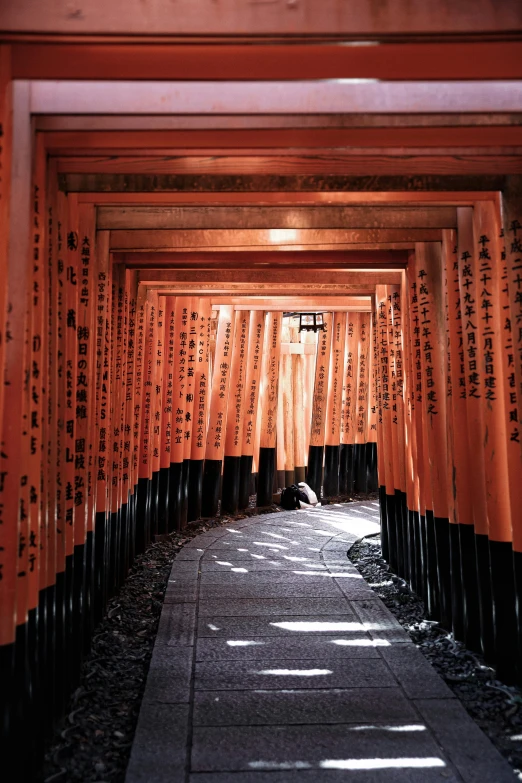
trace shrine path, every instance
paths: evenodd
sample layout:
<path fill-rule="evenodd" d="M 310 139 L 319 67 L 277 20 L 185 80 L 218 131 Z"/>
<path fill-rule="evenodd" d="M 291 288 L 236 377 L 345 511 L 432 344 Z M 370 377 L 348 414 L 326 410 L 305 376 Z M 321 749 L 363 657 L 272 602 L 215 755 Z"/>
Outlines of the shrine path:
<path fill-rule="evenodd" d="M 513 772 L 348 559 L 347 550 L 359 538 L 379 531 L 378 503 L 372 501 L 254 517 L 200 534 L 184 547 L 173 563 L 125 783 L 390 783 L 512 783 Z"/>

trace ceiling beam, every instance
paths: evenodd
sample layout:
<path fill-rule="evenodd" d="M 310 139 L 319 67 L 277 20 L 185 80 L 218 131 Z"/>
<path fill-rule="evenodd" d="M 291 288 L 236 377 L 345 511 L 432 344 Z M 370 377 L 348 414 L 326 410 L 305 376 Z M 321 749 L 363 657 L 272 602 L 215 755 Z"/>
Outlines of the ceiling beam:
<path fill-rule="evenodd" d="M 262 206 L 258 207 L 218 206 L 213 207 L 139 206 L 100 206 L 97 211 L 97 227 L 104 230 L 141 229 L 153 230 L 180 229 L 267 229 L 340 228 L 457 228 L 456 208 L 452 207 L 353 207 L 335 206 L 299 207 Z"/>
<path fill-rule="evenodd" d="M 13 79 L 79 79 L 102 80 L 106 79 L 167 80 L 185 79 L 285 80 L 359 78 L 398 79 L 522 79 L 522 44 L 518 41 L 484 41 L 419 43 L 390 43 L 386 45 L 348 46 L 312 44 L 277 45 L 227 44 L 171 44 L 159 42 L 131 43 L 48 42 L 44 44 L 20 41 L 12 45 L 12 67 Z"/>
<path fill-rule="evenodd" d="M 44 80 L 30 82 L 30 109 L 32 114 L 270 114 L 362 113 L 381 112 L 387 107 L 397 113 L 484 112 L 522 112 L 522 95 L 518 81 L 384 81 L 334 78 L 327 80 L 296 81 L 289 90 L 287 81 L 220 82 L 218 90 L 214 81 L 177 81 L 167 82 Z"/>
<path fill-rule="evenodd" d="M 210 250 L 220 248 L 232 249 L 288 247 L 297 246 L 315 248 L 348 245 L 411 243 L 423 241 L 437 241 L 441 239 L 441 229 L 425 228 L 419 229 L 393 228 L 391 229 L 260 229 L 238 229 L 122 230 L 110 231 L 110 249 L 115 250 L 147 250 L 153 252 L 157 250 L 170 250 L 196 248 L 206 248 Z"/>
<path fill-rule="evenodd" d="M 144 283 L 165 284 L 210 284 L 226 288 L 232 284 L 251 287 L 250 293 L 256 293 L 256 289 L 275 288 L 281 285 L 293 287 L 293 292 L 315 287 L 323 293 L 323 288 L 327 287 L 331 290 L 346 289 L 352 286 L 361 286 L 372 287 L 378 284 L 394 284 L 401 281 L 401 270 L 336 270 L 332 272 L 325 270 L 307 270 L 305 276 L 297 283 L 294 270 L 280 270 L 276 269 L 264 270 L 201 270 L 197 269 L 191 271 L 148 268 L 138 271 L 138 281 Z"/>
<path fill-rule="evenodd" d="M 112 252 L 113 263 L 120 263 L 133 268 L 159 268 L 164 267 L 172 269 L 251 269 L 260 268 L 264 270 L 270 268 L 299 270 L 306 274 L 309 268 L 329 270 L 340 268 L 346 270 L 368 268 L 392 269 L 405 268 L 408 260 L 407 251 L 385 250 L 377 250 L 367 251 L 356 249 L 349 252 L 329 251 L 294 251 L 290 250 L 278 251 L 270 248 L 261 253 L 238 251 L 233 253 L 220 251 L 210 252 L 162 252 L 152 253 L 145 251 L 127 252 Z"/>
<path fill-rule="evenodd" d="M 224 176 L 204 175 L 95 174 L 59 174 L 58 179 L 60 189 L 66 192 L 109 192 L 113 194 L 134 192 L 144 194 L 162 192 L 182 192 L 188 200 L 188 191 L 197 191 L 201 193 L 254 192 L 267 192 L 294 191 L 302 195 L 303 191 L 315 192 L 348 191 L 375 191 L 379 192 L 402 191 L 414 192 L 419 191 L 499 191 L 505 188 L 509 176 L 497 175 L 475 175 L 457 176 L 453 175 L 371 176 L 352 176 L 234 175 Z"/>

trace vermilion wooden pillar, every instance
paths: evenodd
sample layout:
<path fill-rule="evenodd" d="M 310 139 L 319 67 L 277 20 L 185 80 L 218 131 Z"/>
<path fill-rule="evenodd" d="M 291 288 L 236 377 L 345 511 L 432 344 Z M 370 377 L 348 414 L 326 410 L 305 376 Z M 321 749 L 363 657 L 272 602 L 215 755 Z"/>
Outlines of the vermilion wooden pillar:
<path fill-rule="evenodd" d="M 473 239 L 476 252 L 474 271 L 478 281 L 477 292 L 479 308 L 478 329 L 480 338 L 479 353 L 483 374 L 483 392 L 481 396 L 485 436 L 484 453 L 489 545 L 495 643 L 495 659 L 498 676 L 505 681 L 515 682 L 520 667 L 516 642 L 517 628 L 513 559 L 512 512 L 510 490 L 505 387 L 507 379 L 503 371 L 502 356 L 504 349 L 502 334 L 503 313 L 501 308 L 502 268 L 500 233 L 500 215 L 493 202 L 476 203 L 473 210 Z"/>
<path fill-rule="evenodd" d="M 367 445 L 368 492 L 372 492 L 377 491 L 378 487 L 377 468 L 377 411 L 376 386 L 377 343 L 376 338 L 376 315 L 373 311 L 370 315 L 370 337 L 368 353 L 369 357 L 369 384 L 368 401 L 367 424 L 367 433 L 366 437 Z"/>
<path fill-rule="evenodd" d="M 187 297 L 176 297 L 175 303 L 174 326 L 174 353 L 173 376 L 172 409 L 171 458 L 169 480 L 169 530 L 180 530 L 183 526 L 188 508 L 187 503 L 187 484 L 184 480 L 183 467 L 185 452 L 186 410 L 188 323 L 191 299 Z"/>
<path fill-rule="evenodd" d="M 328 389 L 328 381 L 332 336 L 332 314 L 327 312 L 324 316 L 324 329 L 318 333 L 317 354 L 315 373 L 310 442 L 308 458 L 307 475 L 307 482 L 320 499 L 321 494 L 323 474 L 324 440 L 326 421 L 326 412 Z"/>
<path fill-rule="evenodd" d="M 225 441 L 227 406 L 230 382 L 230 373 L 234 347 L 234 332 L 235 314 L 232 305 L 223 305 L 219 312 L 218 328 L 213 371 L 210 402 L 210 415 L 206 446 L 203 480 L 203 489 L 201 513 L 203 517 L 213 517 L 218 513 L 221 475 Z"/>
<path fill-rule="evenodd" d="M 367 493 L 367 450 L 366 446 L 369 379 L 369 355 L 371 350 L 370 333 L 370 327 L 371 313 L 359 313 L 359 337 L 357 371 L 357 383 L 355 417 L 354 475 L 354 489 L 359 492 Z"/>
<path fill-rule="evenodd" d="M 357 384 L 358 370 L 358 356 L 360 312 L 347 313 L 347 328 L 346 332 L 343 389 L 340 436 L 340 473 L 339 482 L 341 495 L 352 495 L 354 487 L 354 450 L 356 425 Z"/>
<path fill-rule="evenodd" d="M 488 537 L 489 530 L 487 508 L 484 451 L 484 440 L 485 434 L 482 399 L 485 392 L 484 369 L 480 357 L 481 352 L 479 327 L 481 314 L 478 266 L 478 250 L 473 241 L 472 207 L 459 207 L 457 211 L 458 219 L 458 269 L 463 331 L 463 357 L 468 429 L 468 462 L 470 467 L 473 490 L 472 495 L 478 591 L 481 629 L 481 645 L 484 656 L 489 661 L 494 661 L 494 639 L 491 585 L 491 574 Z"/>
<path fill-rule="evenodd" d="M 267 506 L 272 503 L 273 485 L 276 463 L 276 433 L 280 348 L 281 342 L 282 312 L 270 312 L 267 316 L 267 375 L 265 391 L 262 397 L 261 431 L 258 475 L 257 506 Z"/>
<path fill-rule="evenodd" d="M 240 473 L 243 427 L 243 416 L 245 393 L 245 378 L 248 343 L 249 313 L 245 310 L 235 313 L 234 349 L 232 355 L 225 440 L 221 502 L 221 513 L 237 514 L 239 505 Z"/>
<path fill-rule="evenodd" d="M 201 514 L 203 471 L 208 419 L 208 404 L 210 392 L 210 375 L 209 352 L 211 305 L 209 297 L 199 298 L 196 346 L 196 362 L 195 367 L 193 421 L 191 444 L 191 454 L 189 468 L 188 499 L 188 521 L 197 520 Z"/>
<path fill-rule="evenodd" d="M 252 310 L 250 314 L 248 347 L 245 377 L 245 397 L 243 425 L 240 475 L 239 508 L 248 508 L 251 487 L 252 467 L 256 427 L 259 405 L 262 361 L 263 357 L 263 348 L 265 333 L 265 312 Z"/>
<path fill-rule="evenodd" d="M 427 517 L 428 551 L 428 562 L 430 567 L 432 552 L 435 558 L 434 591 L 438 592 L 433 602 L 439 609 L 441 623 L 447 628 L 452 628 L 451 611 L 450 548 L 448 515 L 446 406 L 447 384 L 445 352 L 446 341 L 444 289 L 441 268 L 441 243 L 423 243 L 416 245 L 416 270 L 421 336 L 421 347 L 423 412 L 426 417 L 428 454 L 433 516 L 433 521 Z"/>
<path fill-rule="evenodd" d="M 339 495 L 340 489 L 339 471 L 340 467 L 340 427 L 342 408 L 342 398 L 344 371 L 346 330 L 347 314 L 335 312 L 333 316 L 331 355 L 328 388 L 325 434 L 325 461 L 324 470 L 323 493 L 326 498 Z"/>

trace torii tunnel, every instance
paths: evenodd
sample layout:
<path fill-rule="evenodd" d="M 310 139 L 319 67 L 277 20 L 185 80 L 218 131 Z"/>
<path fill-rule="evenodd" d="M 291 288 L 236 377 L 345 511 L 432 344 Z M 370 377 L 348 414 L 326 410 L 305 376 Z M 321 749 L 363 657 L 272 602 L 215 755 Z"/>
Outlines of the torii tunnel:
<path fill-rule="evenodd" d="M 219 11 L 201 0 L 177 3 L 166 13 L 159 2 L 47 2 L 4 0 L 0 9 L 0 459 L 0 634 L 2 725 L 8 748 L 23 740 L 37 757 L 49 727 L 62 715 L 108 600 L 122 586 L 135 557 L 155 539 L 202 518 L 270 504 L 278 489 L 304 479 L 324 501 L 379 490 L 383 556 L 425 601 L 430 617 L 484 657 L 507 683 L 522 683 L 522 47 L 522 6 L 477 1 L 472 14 L 443 2 L 430 11 L 420 2 L 355 3 L 349 13 L 338 0 L 329 0 L 303 11 L 300 3 L 247 5 L 231 0 Z"/>

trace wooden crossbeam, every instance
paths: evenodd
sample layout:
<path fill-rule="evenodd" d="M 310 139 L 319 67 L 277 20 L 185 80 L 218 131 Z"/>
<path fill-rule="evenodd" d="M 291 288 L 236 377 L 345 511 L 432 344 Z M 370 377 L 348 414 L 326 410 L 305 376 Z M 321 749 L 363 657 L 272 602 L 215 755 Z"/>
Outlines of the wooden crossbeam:
<path fill-rule="evenodd" d="M 112 193 L 116 202 L 119 193 L 133 193 L 181 192 L 186 199 L 190 191 L 221 194 L 241 191 L 248 193 L 291 191 L 298 192 L 301 196 L 303 192 L 328 193 L 332 191 L 375 192 L 414 191 L 502 191 L 505 187 L 510 175 L 455 175 L 451 174 L 437 175 L 433 174 L 370 176 L 288 175 L 258 174 L 228 176 L 206 175 L 97 174 L 59 174 L 58 179 L 60 189 L 66 192 Z"/>
<path fill-rule="evenodd" d="M 138 206 L 101 206 L 97 212 L 97 229 L 121 230 L 126 229 L 158 230 L 177 229 L 300 229 L 335 228 L 342 229 L 355 228 L 359 229 L 374 228 L 456 228 L 456 209 L 452 207 L 419 207 L 415 208 L 393 207 L 326 207 L 252 207 L 218 206 L 214 207 Z"/>
<path fill-rule="evenodd" d="M 150 41 L 143 42 L 49 42 L 43 43 L 19 41 L 13 44 L 12 61 L 13 77 L 20 79 L 146 79 L 160 80 L 187 79 L 324 79 L 328 78 L 443 79 L 509 79 L 522 78 L 521 45 L 518 41 L 486 41 L 422 43 L 389 43 L 385 46 L 371 45 L 362 47 L 295 43 L 291 46 L 268 44 L 260 46 L 231 43 L 219 45 L 217 57 L 215 44 L 169 44 Z"/>
<path fill-rule="evenodd" d="M 110 247 L 114 250 L 162 250 L 191 248 L 246 248 L 260 246 L 331 245 L 356 245 L 370 243 L 413 243 L 423 241 L 436 241 L 441 239 L 441 230 L 432 228 L 414 229 L 402 229 L 270 229 L 231 229 L 131 230 L 110 231 Z"/>

